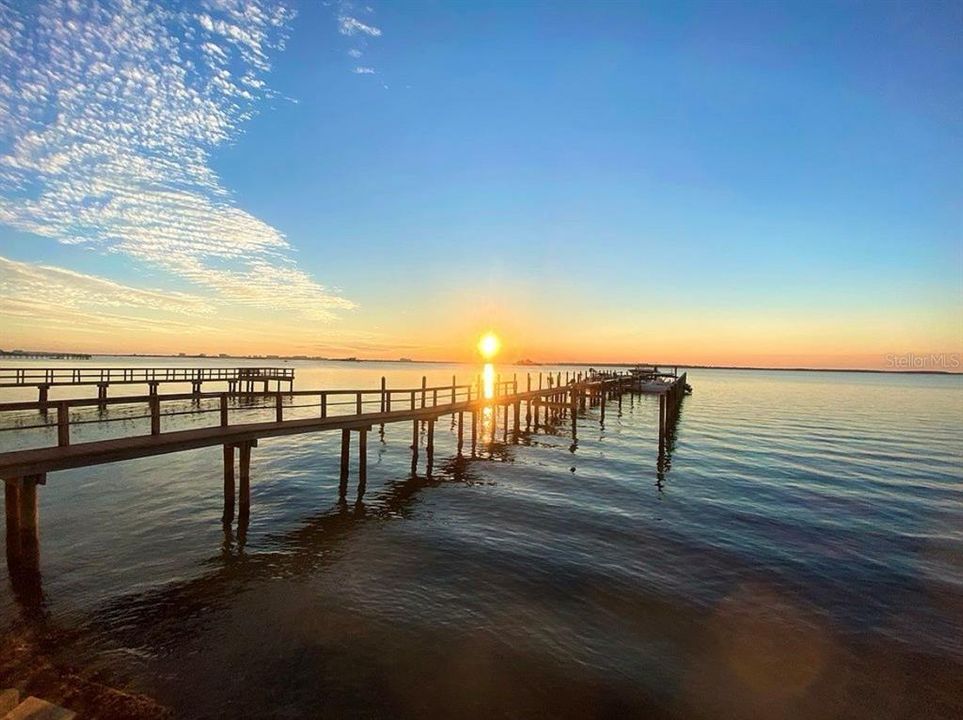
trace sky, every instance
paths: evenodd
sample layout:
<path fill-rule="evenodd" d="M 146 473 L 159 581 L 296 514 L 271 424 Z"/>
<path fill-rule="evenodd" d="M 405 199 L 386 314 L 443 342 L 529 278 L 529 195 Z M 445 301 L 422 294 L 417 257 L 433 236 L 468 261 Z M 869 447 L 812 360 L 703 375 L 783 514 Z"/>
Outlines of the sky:
<path fill-rule="evenodd" d="M 296 2 L 213 0 L 167 3 L 138 0 L 0 2 L 0 347 L 91 352 L 275 354 L 469 360 L 483 331 L 500 334 L 504 359 L 884 368 L 893 356 L 963 353 L 963 52 L 960 3 L 766 2 Z"/>

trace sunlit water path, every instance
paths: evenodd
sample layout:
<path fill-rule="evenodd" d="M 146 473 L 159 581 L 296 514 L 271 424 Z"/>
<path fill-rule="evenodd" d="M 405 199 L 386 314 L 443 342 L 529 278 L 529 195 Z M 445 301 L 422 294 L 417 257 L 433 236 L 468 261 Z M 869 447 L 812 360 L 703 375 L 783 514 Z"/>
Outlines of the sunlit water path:
<path fill-rule="evenodd" d="M 10 633 L 35 633 L 52 659 L 158 699 L 184 717 L 400 716 L 519 717 L 951 717 L 963 694 L 963 379 L 954 377 L 692 370 L 668 469 L 658 474 L 658 400 L 628 397 L 600 423 L 591 409 L 579 422 L 576 444 L 568 426 L 485 448 L 480 459 L 456 460 L 454 431 L 442 420 L 436 431 L 436 466 L 432 478 L 410 476 L 410 425 L 389 426 L 369 443 L 368 491 L 363 505 L 337 505 L 338 435 L 329 433 L 263 441 L 253 454 L 251 522 L 243 534 L 221 530 L 221 452 L 216 448 L 51 474 L 41 492 L 41 586 L 27 590 L 9 583 L 0 593 L 0 620 Z M 296 388 L 377 387 L 382 375 L 395 387 L 474 379 L 482 368 L 440 365 L 296 362 Z M 503 378 L 526 369 L 502 367 Z M 8 398 L 35 400 L 27 390 Z"/>

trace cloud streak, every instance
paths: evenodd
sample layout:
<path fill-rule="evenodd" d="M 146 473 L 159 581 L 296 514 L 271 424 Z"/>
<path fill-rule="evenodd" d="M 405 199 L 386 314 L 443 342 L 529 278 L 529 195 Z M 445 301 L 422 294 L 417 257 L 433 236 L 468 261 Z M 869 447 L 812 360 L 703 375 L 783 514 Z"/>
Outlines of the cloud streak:
<path fill-rule="evenodd" d="M 210 0 L 173 9 L 145 0 L 102 0 L 90 3 L 55 0 L 15 7 L 0 0 L 0 223 L 60 241 L 124 255 L 184 279 L 221 301 L 257 308 L 282 308 L 313 319 L 325 319 L 334 311 L 352 308 L 354 303 L 330 291 L 297 266 L 291 246 L 281 232 L 238 206 L 209 163 L 212 151 L 237 138 L 245 121 L 273 94 L 264 81 L 272 52 L 282 49 L 293 13 L 281 3 L 256 0 Z"/>
<path fill-rule="evenodd" d="M 380 28 L 366 24 L 354 17 L 346 15 L 342 15 L 338 18 L 339 24 L 339 32 L 344 35 L 350 36 L 358 34 L 363 34 L 372 37 L 377 37 L 381 36 L 382 32 Z"/>

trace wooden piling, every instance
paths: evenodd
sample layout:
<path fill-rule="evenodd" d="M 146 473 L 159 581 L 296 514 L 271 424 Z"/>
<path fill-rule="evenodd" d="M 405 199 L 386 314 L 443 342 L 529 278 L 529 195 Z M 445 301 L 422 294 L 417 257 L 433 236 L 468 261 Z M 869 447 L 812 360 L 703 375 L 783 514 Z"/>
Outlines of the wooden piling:
<path fill-rule="evenodd" d="M 433 467 L 434 457 L 434 440 L 435 418 L 428 420 L 426 450 L 427 474 L 430 475 Z"/>
<path fill-rule="evenodd" d="M 233 521 L 235 505 L 235 482 L 234 445 L 223 445 L 223 491 L 224 499 L 223 520 L 227 522 Z"/>
<path fill-rule="evenodd" d="M 463 431 L 464 413 L 460 411 L 457 415 L 457 454 L 461 456 L 463 448 Z"/>
<path fill-rule="evenodd" d="M 367 473 L 367 429 L 363 428 L 359 430 L 358 490 L 357 495 L 358 500 L 362 499 L 366 489 Z"/>
<path fill-rule="evenodd" d="M 239 445 L 239 487 L 238 500 L 239 514 L 245 516 L 249 514 L 250 506 L 250 466 L 252 442 L 246 442 Z"/>
<path fill-rule="evenodd" d="M 17 478 L 4 481 L 5 497 L 5 532 L 8 560 L 19 561 L 21 544 L 20 495 L 21 480 Z"/>
<path fill-rule="evenodd" d="M 666 396 L 664 393 L 659 395 L 659 443 L 660 451 L 661 453 L 664 449 L 666 426 Z"/>
<path fill-rule="evenodd" d="M 346 496 L 348 479 L 350 444 L 350 429 L 342 429 L 341 434 L 340 474 L 339 483 L 339 497 L 343 498 Z"/>
<path fill-rule="evenodd" d="M 64 402 L 59 402 L 57 408 L 58 447 L 64 447 L 69 446 L 70 442 L 69 425 L 69 406 Z"/>
<path fill-rule="evenodd" d="M 471 413 L 471 455 L 474 457 L 476 453 L 477 441 L 478 412 L 478 411 L 473 410 Z"/>
<path fill-rule="evenodd" d="M 45 474 L 26 475 L 20 482 L 19 500 L 20 510 L 20 562 L 25 569 L 37 570 L 39 565 L 39 513 L 37 491 L 37 485 L 45 484 Z"/>

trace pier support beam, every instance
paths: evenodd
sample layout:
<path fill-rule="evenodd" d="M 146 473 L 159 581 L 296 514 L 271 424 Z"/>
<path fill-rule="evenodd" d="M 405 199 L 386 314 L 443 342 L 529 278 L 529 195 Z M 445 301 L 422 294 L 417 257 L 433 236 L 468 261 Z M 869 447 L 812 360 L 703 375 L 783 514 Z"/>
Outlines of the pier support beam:
<path fill-rule="evenodd" d="M 248 517 L 250 510 L 250 470 L 251 450 L 254 445 L 256 445 L 256 441 L 250 441 L 239 444 L 239 481 L 238 504 L 238 513 L 240 517 Z"/>
<path fill-rule="evenodd" d="M 339 497 L 343 499 L 346 495 L 347 491 L 350 445 L 350 430 L 346 429 L 342 429 L 341 442 L 340 468 L 339 489 Z"/>
<path fill-rule="evenodd" d="M 48 412 L 48 404 L 49 384 L 43 384 L 38 386 L 38 402 L 40 406 L 40 411 L 42 415 L 46 416 Z"/>
<path fill-rule="evenodd" d="M 460 411 L 457 415 L 457 454 L 461 456 L 463 448 L 463 439 L 464 435 L 463 431 L 464 419 L 464 413 Z"/>
<path fill-rule="evenodd" d="M 234 458 L 235 454 L 233 445 L 223 445 L 223 486 L 224 500 L 223 521 L 229 523 L 234 519 L 235 503 L 235 471 Z"/>
<path fill-rule="evenodd" d="M 97 398 L 99 402 L 100 401 L 98 406 L 101 410 L 105 409 L 108 390 L 108 383 L 98 383 L 97 387 L 98 389 L 98 394 Z"/>
<path fill-rule="evenodd" d="M 471 454 L 473 458 L 476 453 L 477 444 L 479 412 L 473 410 L 471 414 Z"/>
<path fill-rule="evenodd" d="M 37 492 L 37 485 L 45 484 L 45 474 L 37 474 L 5 480 L 5 510 L 7 558 L 10 567 L 19 571 L 35 572 L 39 570 L 39 516 Z"/>
<path fill-rule="evenodd" d="M 434 454 L 434 432 L 436 420 L 437 419 L 433 418 L 428 421 L 427 434 L 426 456 L 427 460 L 427 473 L 430 477 L 433 468 Z"/>
<path fill-rule="evenodd" d="M 359 432 L 358 482 L 357 499 L 360 501 L 363 497 L 366 489 L 367 475 L 367 438 L 368 430 L 363 428 L 357 432 Z"/>
<path fill-rule="evenodd" d="M 660 454 L 664 452 L 666 427 L 666 394 L 659 394 L 659 448 Z"/>
<path fill-rule="evenodd" d="M 412 442 L 411 446 L 412 452 L 412 472 L 415 472 L 417 468 L 419 441 L 419 420 L 414 420 L 412 424 Z"/>
<path fill-rule="evenodd" d="M 19 561 L 21 544 L 20 537 L 21 533 L 20 510 L 20 485 L 22 481 L 18 478 L 4 481 L 5 499 L 5 523 L 6 547 L 8 564 L 13 565 Z"/>

